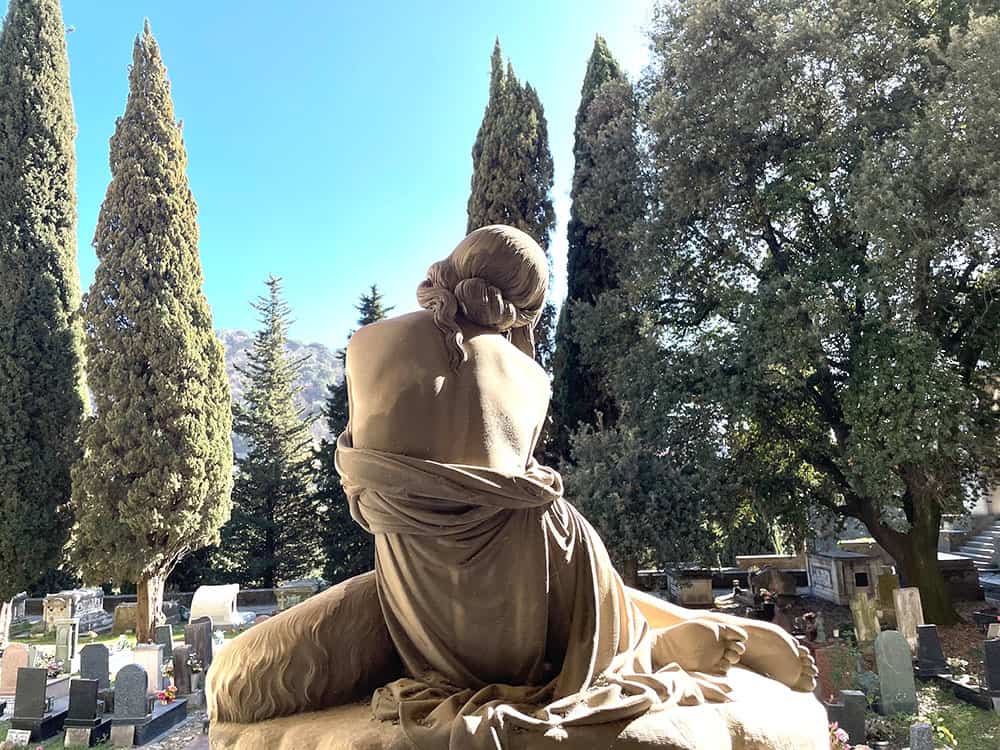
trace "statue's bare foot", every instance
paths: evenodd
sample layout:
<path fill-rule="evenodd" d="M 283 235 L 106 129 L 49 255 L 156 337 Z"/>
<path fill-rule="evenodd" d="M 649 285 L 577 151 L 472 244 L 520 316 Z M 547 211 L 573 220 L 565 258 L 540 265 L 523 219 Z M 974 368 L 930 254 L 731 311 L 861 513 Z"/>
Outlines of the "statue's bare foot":
<path fill-rule="evenodd" d="M 791 686 L 793 690 L 804 692 L 811 692 L 816 689 L 818 670 L 813 657 L 809 649 L 801 645 L 798 646 L 799 656 L 799 660 L 801 667 L 801 674 L 799 679 L 795 684 Z"/>
<path fill-rule="evenodd" d="M 725 674 L 732 665 L 739 662 L 746 649 L 747 633 L 742 627 L 709 619 L 692 619 L 663 629 L 657 634 L 652 653 L 653 663 L 659 667 L 674 663 L 686 671 L 713 674 Z"/>
<path fill-rule="evenodd" d="M 810 693 L 816 686 L 817 669 L 810 652 L 783 629 L 771 623 L 722 615 L 718 615 L 721 621 L 731 625 L 737 625 L 743 628 L 749 636 L 746 651 L 741 660 L 743 665 L 756 672 L 781 682 L 793 690 Z"/>

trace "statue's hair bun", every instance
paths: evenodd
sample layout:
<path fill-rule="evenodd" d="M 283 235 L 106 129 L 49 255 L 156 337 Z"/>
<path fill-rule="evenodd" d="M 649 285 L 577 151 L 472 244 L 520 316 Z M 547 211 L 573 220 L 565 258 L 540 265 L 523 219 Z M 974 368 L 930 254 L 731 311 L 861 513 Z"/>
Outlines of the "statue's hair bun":
<path fill-rule="evenodd" d="M 502 332 L 514 327 L 518 320 L 518 311 L 516 306 L 504 299 L 502 291 L 479 276 L 461 280 L 456 286 L 454 293 L 463 315 L 473 323 Z"/>

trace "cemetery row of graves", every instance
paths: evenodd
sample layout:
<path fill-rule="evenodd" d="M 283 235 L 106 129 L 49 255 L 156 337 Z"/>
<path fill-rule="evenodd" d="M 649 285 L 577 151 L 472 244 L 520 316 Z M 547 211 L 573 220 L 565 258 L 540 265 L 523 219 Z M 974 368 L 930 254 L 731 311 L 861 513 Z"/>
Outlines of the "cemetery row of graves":
<path fill-rule="evenodd" d="M 7 643 L 0 657 L 0 727 L 6 729 L 0 740 L 13 747 L 32 746 L 77 748 L 146 746 L 158 742 L 182 725 L 197 721 L 198 742 L 205 743 L 202 733 L 205 676 L 219 650 L 238 632 L 291 607 L 325 587 L 325 581 L 310 579 L 290 582 L 271 592 L 271 600 L 258 594 L 249 608 L 237 608 L 238 585 L 200 586 L 187 607 L 179 599 L 168 599 L 164 605 L 165 623 L 154 628 L 154 643 L 137 643 L 134 637 L 136 602 L 115 602 L 122 597 L 106 597 L 100 588 L 63 591 L 35 601 L 22 594 L 15 598 L 11 630 L 17 640 Z"/>

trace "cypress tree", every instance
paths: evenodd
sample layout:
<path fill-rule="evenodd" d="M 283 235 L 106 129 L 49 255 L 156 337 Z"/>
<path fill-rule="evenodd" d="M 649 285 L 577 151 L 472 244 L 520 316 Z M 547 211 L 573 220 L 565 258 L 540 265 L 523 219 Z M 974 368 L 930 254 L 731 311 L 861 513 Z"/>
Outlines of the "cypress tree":
<path fill-rule="evenodd" d="M 5 602 L 43 577 L 60 562 L 70 523 L 70 469 L 79 454 L 79 430 L 85 407 L 82 367 L 82 328 L 79 318 L 80 292 L 76 256 L 75 158 L 73 141 L 76 133 L 70 87 L 65 29 L 58 0 L 10 0 L 0 40 L 0 278 L 4 287 L 0 299 L 0 601 Z"/>
<path fill-rule="evenodd" d="M 547 126 L 542 105 L 533 87 L 518 80 L 510 63 L 504 68 L 500 43 L 497 39 L 492 56 L 489 98 L 472 152 L 473 170 L 468 208 L 467 232 L 491 224 L 508 224 L 524 231 L 537 240 L 547 254 L 555 219 L 554 209 L 549 195 L 553 182 L 553 164 L 548 142 Z M 551 332 L 555 316 L 555 307 L 547 302 L 535 333 L 537 357 L 542 365 L 549 369 L 553 349 Z"/>
<path fill-rule="evenodd" d="M 568 233 L 567 296 L 559 317 L 554 361 L 552 453 L 554 458 L 570 459 L 570 434 L 582 424 L 596 426 L 598 413 L 605 428 L 615 425 L 618 409 L 601 381 L 600 355 L 587 357 L 580 348 L 586 311 L 579 306 L 593 307 L 601 294 L 618 286 L 617 260 L 629 252 L 635 226 L 643 214 L 640 163 L 637 140 L 637 110 L 633 89 L 601 36 L 597 37 L 588 64 L 575 123 L 575 167 L 571 193 L 572 202 Z"/>
<path fill-rule="evenodd" d="M 111 182 L 99 215 L 94 244 L 99 261 L 94 282 L 84 302 L 88 372 L 96 406 L 96 416 L 84 426 L 84 457 L 73 470 L 73 497 L 78 519 L 75 548 L 85 577 L 91 581 L 136 582 L 139 602 L 137 634 L 141 642 L 150 639 L 152 625 L 160 619 L 164 578 L 185 553 L 218 541 L 218 530 L 229 515 L 232 461 L 230 396 L 221 345 L 213 333 L 211 310 L 203 293 L 195 205 L 186 174 L 187 155 L 174 112 L 165 68 L 147 20 L 143 33 L 135 39 L 128 100 L 110 143 Z"/>
<path fill-rule="evenodd" d="M 336 438 L 347 428 L 349 415 L 348 391 L 346 375 L 338 383 L 328 386 L 328 396 L 323 410 L 331 438 L 323 441 L 317 453 L 319 468 L 317 483 L 317 494 L 325 516 L 324 539 L 326 558 L 324 577 L 334 584 L 374 568 L 374 539 L 351 518 L 347 499 L 334 464 Z M 385 307 L 383 296 L 374 283 L 366 294 L 362 294 L 356 308 L 359 312 L 358 325 L 362 327 L 386 318 L 392 307 Z M 346 349 L 341 349 L 337 355 L 344 364 Z"/>
<path fill-rule="evenodd" d="M 291 310 L 282 297 L 280 279 L 272 276 L 267 279 L 268 293 L 252 305 L 260 314 L 261 328 L 255 334 L 245 367 L 237 368 L 245 380 L 245 405 L 234 404 L 234 430 L 247 441 L 247 455 L 237 460 L 232 521 L 224 528 L 221 552 L 227 556 L 241 583 L 273 589 L 280 582 L 316 573 L 322 556 L 322 539 L 313 481 L 311 421 L 296 399 L 302 388 L 295 383 L 308 356 L 294 359 L 285 350 Z"/>

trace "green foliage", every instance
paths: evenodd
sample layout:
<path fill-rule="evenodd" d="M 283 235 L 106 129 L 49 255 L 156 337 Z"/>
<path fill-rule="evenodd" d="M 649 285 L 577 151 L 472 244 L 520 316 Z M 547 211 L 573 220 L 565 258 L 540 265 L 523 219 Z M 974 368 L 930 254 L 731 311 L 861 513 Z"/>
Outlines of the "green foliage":
<path fill-rule="evenodd" d="M 861 520 L 920 589 L 928 620 L 946 624 L 954 615 L 934 561 L 940 517 L 987 488 L 997 469 L 1000 413 L 991 407 L 1000 358 L 999 140 L 992 125 L 1000 105 L 1000 22 L 993 7 L 971 15 L 952 5 L 844 0 L 835 2 L 701 0 L 661 5 L 652 30 L 654 61 L 644 85 L 654 198 L 648 236 L 623 273 L 619 305 L 633 306 L 669 368 L 643 369 L 646 347 L 623 351 L 613 390 L 636 394 L 637 412 L 663 401 L 714 412 L 718 457 L 700 473 L 708 478 L 721 468 L 724 486 L 801 528 L 810 507 Z M 940 16 L 947 11 L 963 24 L 944 32 Z"/>
<path fill-rule="evenodd" d="M 632 247 L 634 234 L 644 210 L 637 132 L 637 115 L 634 91 L 611 54 L 603 38 L 597 37 L 587 68 L 577 114 L 574 150 L 575 168 L 571 193 L 572 203 L 568 231 L 567 297 L 558 320 L 553 370 L 552 435 L 550 450 L 554 458 L 569 459 L 570 433 L 581 424 L 594 425 L 600 413 L 607 428 L 617 420 L 617 406 L 602 382 L 601 361 L 584 361 L 579 343 L 577 306 L 594 304 L 602 293 L 617 287 L 616 259 L 627 255 Z"/>
<path fill-rule="evenodd" d="M 79 431 L 85 408 L 82 366 L 82 328 L 78 314 L 80 295 L 76 255 L 75 156 L 73 142 L 76 131 L 71 97 L 64 26 L 58 0 L 10 0 L 0 39 L 0 278 L 4 282 L 0 300 L 0 602 L 29 587 L 59 563 L 70 525 L 70 469 L 80 452 Z"/>
<path fill-rule="evenodd" d="M 72 546 L 87 581 L 141 582 L 166 575 L 187 552 L 218 541 L 218 529 L 229 516 L 232 462 L 230 397 L 221 347 L 213 331 L 210 307 L 203 293 L 195 205 L 186 174 L 186 154 L 159 48 L 147 25 L 134 44 L 128 103 L 111 139 L 111 181 L 100 212 L 94 243 L 99 262 L 92 287 L 84 300 L 88 373 L 97 413 L 84 427 L 85 454 L 73 470 L 73 498 L 77 519 Z"/>
<path fill-rule="evenodd" d="M 227 564 L 229 577 L 243 585 L 270 588 L 283 581 L 314 574 L 319 568 L 322 550 L 317 498 L 313 486 L 313 457 L 309 418 L 295 400 L 301 388 L 296 385 L 304 360 L 288 357 L 286 347 L 290 310 L 282 298 L 280 279 L 271 276 L 267 281 L 269 293 L 252 305 L 260 314 L 261 327 L 255 335 L 245 368 L 239 370 L 244 379 L 245 405 L 234 405 L 234 431 L 245 439 L 248 448 L 246 456 L 237 459 L 232 520 L 223 529 L 221 551 Z"/>
<path fill-rule="evenodd" d="M 322 441 L 316 456 L 319 463 L 317 479 L 317 495 L 324 517 L 323 528 L 326 563 L 323 576 L 333 584 L 374 569 L 374 538 L 356 523 L 351 516 L 347 498 L 343 490 L 334 462 L 337 437 L 348 427 L 349 413 L 348 384 L 345 376 L 338 383 L 329 385 L 324 414 L 331 439 Z M 376 285 L 372 285 L 369 291 L 361 296 L 356 308 L 359 312 L 358 325 L 364 326 L 384 319 L 393 308 L 384 306 L 384 300 Z M 342 365 L 346 354 L 346 348 L 338 352 Z"/>
<path fill-rule="evenodd" d="M 553 164 L 548 142 L 547 126 L 542 105 L 533 87 L 518 80 L 510 63 L 504 68 L 500 45 L 498 39 L 493 50 L 489 99 L 472 151 L 473 170 L 468 208 L 467 232 L 489 224 L 507 224 L 522 230 L 538 241 L 547 254 L 555 219 L 554 209 L 549 195 L 553 182 Z M 555 314 L 554 305 L 547 303 L 535 333 L 537 360 L 549 369 L 553 349 L 552 336 Z"/>

